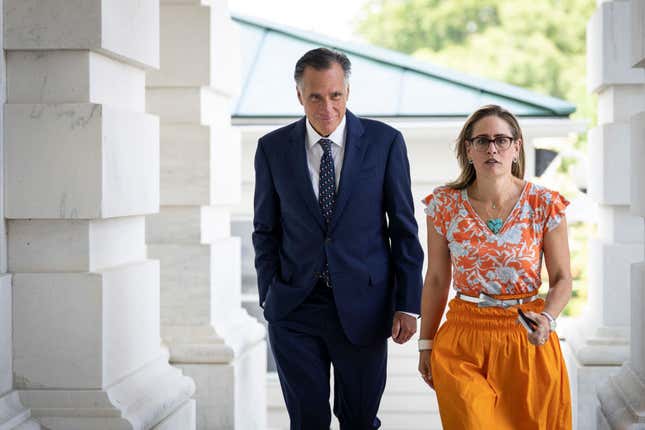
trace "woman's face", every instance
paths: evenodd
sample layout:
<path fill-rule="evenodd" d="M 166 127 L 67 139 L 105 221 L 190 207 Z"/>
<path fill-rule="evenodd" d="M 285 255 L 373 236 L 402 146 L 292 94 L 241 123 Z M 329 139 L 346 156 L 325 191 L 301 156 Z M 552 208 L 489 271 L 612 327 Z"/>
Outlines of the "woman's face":
<path fill-rule="evenodd" d="M 511 175 L 511 172 L 513 160 L 519 157 L 520 146 L 522 143 L 521 139 L 513 140 L 513 135 L 511 126 L 502 118 L 495 116 L 487 116 L 477 121 L 473 127 L 472 134 L 467 141 L 467 155 L 469 160 L 472 160 L 477 176 L 478 177 L 494 177 L 506 175 Z"/>

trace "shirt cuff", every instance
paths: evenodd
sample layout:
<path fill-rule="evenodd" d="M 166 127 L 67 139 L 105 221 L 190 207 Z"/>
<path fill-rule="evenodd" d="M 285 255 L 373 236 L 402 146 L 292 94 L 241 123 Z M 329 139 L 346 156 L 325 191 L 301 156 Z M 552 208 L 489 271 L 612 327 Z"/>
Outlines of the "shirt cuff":
<path fill-rule="evenodd" d="M 415 317 L 413 318 L 418 318 L 419 316 L 419 314 L 417 314 L 409 312 L 403 311 L 399 311 L 410 316 Z"/>

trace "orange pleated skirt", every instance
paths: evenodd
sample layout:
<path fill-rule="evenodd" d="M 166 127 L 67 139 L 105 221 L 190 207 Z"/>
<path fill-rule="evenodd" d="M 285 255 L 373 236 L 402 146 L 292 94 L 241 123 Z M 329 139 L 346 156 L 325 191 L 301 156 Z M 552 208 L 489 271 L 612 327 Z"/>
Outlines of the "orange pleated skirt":
<path fill-rule="evenodd" d="M 552 332 L 546 345 L 534 346 L 528 341 L 525 329 L 517 322 L 517 307 L 505 309 L 497 307 L 481 308 L 474 304 L 454 298 L 450 303 L 446 321 L 436 334 L 431 357 L 432 373 L 444 430 L 571 430 L 571 403 L 569 382 L 557 335 Z M 541 298 L 521 306 L 522 310 L 541 311 L 545 303 Z"/>

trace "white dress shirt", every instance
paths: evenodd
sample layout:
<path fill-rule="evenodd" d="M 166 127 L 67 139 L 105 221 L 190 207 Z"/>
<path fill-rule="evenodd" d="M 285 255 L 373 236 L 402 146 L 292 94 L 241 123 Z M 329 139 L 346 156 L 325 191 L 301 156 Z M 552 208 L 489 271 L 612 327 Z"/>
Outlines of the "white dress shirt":
<path fill-rule="evenodd" d="M 322 145 L 317 142 L 324 137 L 316 131 L 307 119 L 306 122 L 306 145 L 307 163 L 312 185 L 317 199 L 319 196 L 319 178 L 320 164 L 323 153 Z M 331 149 L 334 166 L 336 190 L 338 190 L 341 172 L 344 157 L 345 143 L 346 119 L 344 116 L 337 128 L 326 138 L 332 141 Z"/>
<path fill-rule="evenodd" d="M 326 137 L 320 135 L 313 127 L 307 118 L 306 123 L 306 136 L 305 140 L 306 148 L 307 163 L 312 185 L 317 200 L 319 196 L 319 178 L 320 164 L 323 153 L 323 147 L 317 142 L 321 139 Z M 343 118 L 337 128 L 326 138 L 332 141 L 331 149 L 334 166 L 336 190 L 338 190 L 344 156 L 346 136 L 346 117 Z M 406 312 L 402 312 L 414 317 L 418 316 L 417 314 Z"/>

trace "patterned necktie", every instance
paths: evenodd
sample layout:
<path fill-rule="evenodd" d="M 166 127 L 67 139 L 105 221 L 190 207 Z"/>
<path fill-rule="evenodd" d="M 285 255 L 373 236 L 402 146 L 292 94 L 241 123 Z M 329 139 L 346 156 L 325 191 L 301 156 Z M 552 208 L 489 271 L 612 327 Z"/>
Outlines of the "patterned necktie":
<path fill-rule="evenodd" d="M 335 202 L 335 172 L 331 149 L 332 140 L 327 139 L 321 139 L 317 142 L 320 143 L 323 149 L 323 154 L 321 158 L 319 174 L 319 202 L 322 214 L 327 224 L 330 223 L 334 208 Z"/>
<path fill-rule="evenodd" d="M 323 217 L 328 228 L 334 211 L 336 186 L 335 185 L 335 172 L 331 149 L 332 140 L 322 138 L 317 142 L 321 144 L 323 150 L 323 154 L 321 158 L 319 176 L 319 203 Z M 331 286 L 331 281 L 327 261 L 320 276 L 329 288 Z"/>

